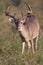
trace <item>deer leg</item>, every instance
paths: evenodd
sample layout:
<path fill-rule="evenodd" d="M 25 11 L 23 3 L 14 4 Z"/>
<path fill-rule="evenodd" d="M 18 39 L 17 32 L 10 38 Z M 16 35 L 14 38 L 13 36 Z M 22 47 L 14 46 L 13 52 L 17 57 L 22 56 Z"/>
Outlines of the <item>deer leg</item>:
<path fill-rule="evenodd" d="M 35 53 L 34 49 L 34 45 L 33 38 L 31 41 L 32 45 L 32 49 L 33 53 Z"/>
<path fill-rule="evenodd" d="M 22 55 L 24 53 L 25 43 L 26 42 L 23 42 L 22 51 Z"/>
<path fill-rule="evenodd" d="M 37 35 L 36 39 L 35 48 L 37 52 L 37 47 L 38 37 Z"/>
<path fill-rule="evenodd" d="M 28 47 L 30 50 L 31 46 L 30 41 L 28 41 Z"/>

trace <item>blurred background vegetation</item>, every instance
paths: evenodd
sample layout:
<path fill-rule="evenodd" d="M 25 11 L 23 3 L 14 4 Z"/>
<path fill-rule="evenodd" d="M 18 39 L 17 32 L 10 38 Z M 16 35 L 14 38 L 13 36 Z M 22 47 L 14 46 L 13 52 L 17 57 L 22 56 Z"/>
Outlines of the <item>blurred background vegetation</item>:
<path fill-rule="evenodd" d="M 0 65 L 43 65 L 43 0 L 0 0 Z M 26 43 L 26 47 L 23 57 L 21 53 L 22 45 L 21 39 L 19 35 L 17 29 L 16 31 L 16 27 L 15 24 L 11 23 L 8 21 L 8 17 L 6 17 L 4 13 L 5 11 L 6 5 L 11 4 L 11 7 L 9 8 L 10 14 L 14 15 L 14 13 L 16 13 L 16 17 L 19 18 L 21 16 L 21 12 L 23 12 L 23 14 L 27 13 L 27 9 L 28 10 L 26 6 L 23 2 L 24 1 L 25 1 L 31 5 L 33 11 L 33 15 L 34 13 L 37 17 L 39 21 L 40 27 L 39 39 L 38 44 L 38 51 L 34 54 L 33 55 L 31 50 L 29 54 L 28 52 L 28 48 Z"/>

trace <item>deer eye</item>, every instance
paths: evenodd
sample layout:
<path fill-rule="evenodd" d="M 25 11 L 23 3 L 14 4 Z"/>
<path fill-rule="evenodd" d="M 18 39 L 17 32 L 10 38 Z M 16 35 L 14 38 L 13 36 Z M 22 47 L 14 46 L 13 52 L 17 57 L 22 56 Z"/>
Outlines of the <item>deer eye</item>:
<path fill-rule="evenodd" d="M 22 22 L 21 23 L 22 25 Z"/>
<path fill-rule="evenodd" d="M 23 25 L 26 25 L 26 22 L 24 22 Z"/>

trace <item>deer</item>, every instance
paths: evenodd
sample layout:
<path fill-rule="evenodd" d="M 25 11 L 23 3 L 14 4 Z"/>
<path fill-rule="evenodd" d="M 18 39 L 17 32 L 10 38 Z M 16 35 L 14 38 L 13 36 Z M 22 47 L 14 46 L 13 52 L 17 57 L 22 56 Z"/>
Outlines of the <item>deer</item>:
<path fill-rule="evenodd" d="M 19 33 L 22 41 L 23 46 L 22 44 L 22 55 L 24 53 L 25 45 L 26 41 L 28 44 L 28 48 L 31 49 L 32 47 L 32 52 L 35 53 L 35 49 L 37 52 L 37 46 L 39 33 L 39 23 L 38 19 L 32 12 L 31 6 L 25 2 L 24 2 L 27 7 L 28 7 L 28 11 L 24 16 L 22 12 L 22 17 L 19 19 L 18 19 L 14 16 L 10 15 L 8 11 L 7 13 L 7 10 L 9 6 L 7 8 L 6 6 L 5 16 L 8 16 L 9 17 L 9 21 L 12 22 L 14 22 Z M 35 38 L 35 42 L 34 44 L 34 40 Z"/>

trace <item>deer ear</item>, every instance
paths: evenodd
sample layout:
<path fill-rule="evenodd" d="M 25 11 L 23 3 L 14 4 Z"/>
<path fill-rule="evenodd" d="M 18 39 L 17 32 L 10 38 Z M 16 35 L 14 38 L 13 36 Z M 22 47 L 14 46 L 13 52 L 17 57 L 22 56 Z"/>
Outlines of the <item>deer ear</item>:
<path fill-rule="evenodd" d="M 13 18 L 9 18 L 10 23 L 11 22 L 15 20 Z"/>
<path fill-rule="evenodd" d="M 24 22 L 23 25 L 26 25 L 26 22 Z"/>

